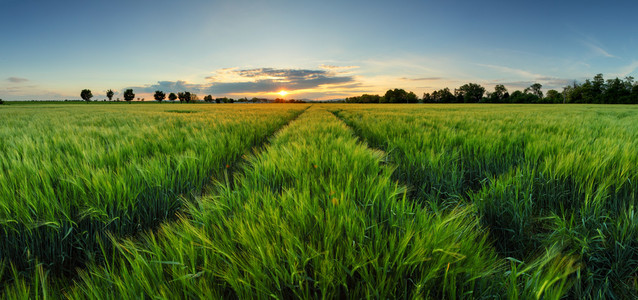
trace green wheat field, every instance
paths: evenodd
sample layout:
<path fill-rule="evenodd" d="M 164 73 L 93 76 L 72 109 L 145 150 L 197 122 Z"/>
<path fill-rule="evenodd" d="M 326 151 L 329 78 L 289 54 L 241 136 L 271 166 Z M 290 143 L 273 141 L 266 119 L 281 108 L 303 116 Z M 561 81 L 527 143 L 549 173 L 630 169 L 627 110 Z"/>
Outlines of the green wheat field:
<path fill-rule="evenodd" d="M 16 104 L 0 107 L 0 299 L 198 299 L 291 299 L 390 299 L 635 299 L 638 295 L 638 107 L 601 105 L 378 104 Z"/>

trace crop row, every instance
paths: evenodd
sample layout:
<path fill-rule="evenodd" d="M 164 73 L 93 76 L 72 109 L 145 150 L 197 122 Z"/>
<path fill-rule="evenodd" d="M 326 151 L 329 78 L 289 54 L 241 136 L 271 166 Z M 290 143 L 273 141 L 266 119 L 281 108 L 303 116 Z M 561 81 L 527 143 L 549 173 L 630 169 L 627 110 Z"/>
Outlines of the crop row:
<path fill-rule="evenodd" d="M 0 269 L 30 270 L 38 263 L 55 274 L 73 273 L 75 269 L 100 251 L 100 241 L 108 241 L 107 232 L 116 236 L 127 236 L 153 227 L 173 216 L 182 203 L 182 196 L 201 193 L 203 185 L 223 175 L 225 170 L 253 147 L 262 143 L 279 128 L 303 110 L 300 106 L 193 107 L 194 110 L 178 110 L 164 111 L 165 107 L 142 105 L 123 107 L 86 107 L 82 105 L 11 107 L 0 110 L 0 228 Z"/>
<path fill-rule="evenodd" d="M 314 107 L 276 135 L 266 150 L 249 158 L 241 173 L 237 175 L 235 188 L 221 186 L 219 193 L 189 204 L 187 213 L 177 222 L 164 225 L 158 230 L 135 240 L 117 242 L 116 253 L 102 266 L 91 266 L 81 273 L 75 286 L 65 288 L 64 295 L 70 298 L 262 298 L 475 298 L 501 295 L 555 298 L 565 293 L 569 276 L 575 269 L 572 259 L 552 250 L 524 267 L 498 258 L 471 207 L 459 208 L 445 212 L 433 212 L 406 198 L 405 188 L 392 179 L 394 168 L 385 163 L 385 153 L 368 148 L 358 141 L 353 131 L 326 110 Z M 18 298 L 59 289 L 44 276 L 36 274 L 33 284 L 19 283 L 6 290 L 5 298 Z M 54 298 L 61 295 L 49 292 L 48 296 Z"/>
<path fill-rule="evenodd" d="M 638 295 L 638 214 L 636 206 L 638 193 L 638 110 L 632 107 L 610 107 L 572 106 L 563 108 L 521 105 L 517 106 L 464 106 L 431 106 L 420 108 L 345 106 L 332 110 L 354 128 L 358 135 L 373 146 L 388 151 L 389 160 L 399 166 L 393 178 L 409 185 L 413 199 L 435 211 L 473 204 L 477 214 L 490 231 L 490 240 L 502 256 L 528 262 L 543 249 L 558 249 L 566 255 L 579 257 L 579 273 L 569 293 L 576 298 L 632 298 Z"/>

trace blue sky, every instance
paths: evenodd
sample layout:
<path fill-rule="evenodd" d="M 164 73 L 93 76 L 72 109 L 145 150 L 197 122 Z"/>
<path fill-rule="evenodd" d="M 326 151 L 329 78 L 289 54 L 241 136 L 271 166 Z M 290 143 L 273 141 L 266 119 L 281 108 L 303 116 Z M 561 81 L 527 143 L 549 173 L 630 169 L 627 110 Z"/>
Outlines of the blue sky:
<path fill-rule="evenodd" d="M 241 97 L 261 96 L 275 98 L 279 90 L 288 90 L 290 98 L 330 99 L 365 93 L 383 93 L 390 88 L 403 88 L 419 94 L 448 86 L 452 89 L 468 82 L 481 83 L 491 92 L 495 84 L 504 84 L 511 91 L 539 82 L 548 90 L 603 73 L 606 78 L 633 76 L 638 78 L 638 20 L 635 16 L 638 6 L 636 1 L 280 1 L 139 1 L 66 1 L 0 0 L 0 98 L 12 100 L 25 99 L 78 99 L 81 89 L 88 88 L 101 100 L 106 89 L 122 90 L 131 86 L 139 96 L 150 99 L 152 91 L 158 89 L 168 92 L 188 90 L 202 95 Z"/>

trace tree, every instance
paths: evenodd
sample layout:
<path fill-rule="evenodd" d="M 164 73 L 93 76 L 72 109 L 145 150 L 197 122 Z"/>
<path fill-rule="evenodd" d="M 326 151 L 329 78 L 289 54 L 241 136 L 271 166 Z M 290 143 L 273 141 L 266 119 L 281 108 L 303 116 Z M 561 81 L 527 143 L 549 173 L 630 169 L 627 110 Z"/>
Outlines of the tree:
<path fill-rule="evenodd" d="M 111 100 L 112 102 L 112 97 L 114 96 L 114 92 L 110 89 L 106 91 L 106 95 L 110 102 Z"/>
<path fill-rule="evenodd" d="M 125 101 L 129 101 L 128 102 L 131 103 L 130 101 L 131 101 L 135 98 L 135 94 L 134 94 L 132 89 L 126 89 L 123 95 Z"/>
<path fill-rule="evenodd" d="M 539 83 L 535 83 L 530 86 L 531 87 L 526 88 L 524 92 L 527 93 L 529 92 L 539 98 L 537 99 L 540 100 L 543 98 L 543 94 L 542 89 L 541 91 L 542 85 Z"/>
<path fill-rule="evenodd" d="M 605 85 L 605 81 L 602 74 L 598 73 L 600 74 L 595 75 L 591 83 L 592 83 L 592 91 L 591 89 L 593 101 L 595 103 L 601 103 L 603 99 L 601 99 L 605 90 L 606 86 Z"/>
<path fill-rule="evenodd" d="M 418 103 L 418 96 L 414 93 L 410 91 L 407 95 L 407 103 Z"/>
<path fill-rule="evenodd" d="M 563 96 L 556 90 L 552 89 L 548 91 L 545 98 L 543 98 L 544 101 L 542 102 L 547 103 L 561 103 L 563 100 Z"/>
<path fill-rule="evenodd" d="M 180 103 L 184 102 L 185 98 L 185 96 L 183 92 L 178 92 L 177 96 L 180 102 Z"/>
<path fill-rule="evenodd" d="M 454 96 L 449 89 L 450 88 L 446 88 L 436 91 L 433 92 L 431 97 L 432 97 L 433 102 L 442 103 L 449 103 L 454 102 L 456 98 Z"/>
<path fill-rule="evenodd" d="M 423 99 L 423 103 L 432 103 L 433 101 L 433 99 L 430 93 L 424 93 L 423 96 L 422 101 Z"/>
<path fill-rule="evenodd" d="M 0 100 L 0 105 L 3 105 L 4 103 L 4 102 L 1 98 Z"/>
<path fill-rule="evenodd" d="M 487 102 L 496 103 L 500 103 L 504 102 L 506 94 L 509 98 L 509 96 L 508 92 L 504 85 L 500 84 L 499 84 L 495 86 L 494 91 L 494 92 L 488 95 L 489 101 L 485 101 Z"/>
<path fill-rule="evenodd" d="M 168 97 L 170 99 L 168 100 L 174 101 L 178 98 L 176 94 L 172 92 L 171 92 Z"/>
<path fill-rule="evenodd" d="M 627 84 L 618 78 L 613 79 L 608 79 L 605 87 L 604 98 L 604 103 L 614 103 L 627 104 L 631 103 L 631 89 L 627 89 Z"/>
<path fill-rule="evenodd" d="M 350 97 L 345 98 L 345 102 L 348 103 L 379 103 L 381 98 L 379 95 L 374 95 L 364 94 L 360 96 Z"/>
<path fill-rule="evenodd" d="M 165 93 L 162 91 L 157 90 L 154 95 L 154 99 L 161 103 L 166 97 Z"/>
<path fill-rule="evenodd" d="M 191 93 L 187 91 L 185 92 L 184 93 L 184 99 L 188 104 L 191 100 Z"/>
<path fill-rule="evenodd" d="M 465 103 L 477 103 L 482 99 L 486 89 L 478 84 L 473 83 L 469 83 L 462 86 L 456 91 L 459 98 L 463 97 L 462 98 Z"/>
<path fill-rule="evenodd" d="M 207 102 L 212 102 L 214 101 L 212 95 L 206 95 L 208 96 L 204 96 L 204 101 Z"/>
<path fill-rule="evenodd" d="M 81 97 L 84 101 L 89 102 L 90 102 L 90 100 L 93 96 L 91 90 L 87 89 L 83 89 L 81 92 Z"/>
<path fill-rule="evenodd" d="M 380 99 L 380 102 L 391 103 L 418 103 L 418 97 L 412 92 L 407 92 L 403 89 L 395 89 L 393 90 L 388 90 L 383 98 Z"/>

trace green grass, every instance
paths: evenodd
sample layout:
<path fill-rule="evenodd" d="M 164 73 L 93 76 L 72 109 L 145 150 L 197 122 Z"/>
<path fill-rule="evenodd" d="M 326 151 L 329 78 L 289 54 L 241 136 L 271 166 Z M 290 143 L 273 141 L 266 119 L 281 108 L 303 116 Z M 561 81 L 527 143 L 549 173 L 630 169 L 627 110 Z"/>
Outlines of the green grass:
<path fill-rule="evenodd" d="M 635 217 L 638 183 L 638 109 L 632 106 L 602 106 L 484 105 L 479 106 L 437 105 L 433 106 L 414 106 L 409 109 L 397 106 L 344 106 L 332 110 L 353 127 L 361 137 L 376 147 L 389 151 L 390 160 L 399 167 L 393 178 L 411 185 L 412 198 L 435 211 L 473 203 L 483 224 L 489 228 L 494 245 L 501 255 L 527 261 L 541 250 L 559 246 L 566 254 L 580 256 L 578 279 L 570 292 L 572 297 L 632 298 L 637 296 L 638 260 L 638 224 Z"/>
<path fill-rule="evenodd" d="M 638 110 L 632 106 L 555 105 L 314 105 L 271 138 L 268 146 L 248 156 L 225 173 L 227 161 L 233 162 L 307 107 L 267 105 L 195 105 L 167 111 L 165 105 L 80 105 L 47 106 L 46 113 L 56 115 L 33 125 L 26 122 L 38 106 L 9 106 L 14 128 L 13 144 L 0 145 L 0 150 L 13 153 L 11 168 L 2 168 L 1 177 L 25 167 L 35 179 L 40 175 L 34 166 L 55 159 L 49 143 L 42 147 L 25 147 L 65 132 L 58 142 L 82 145 L 94 151 L 63 152 L 90 162 L 111 159 L 128 163 L 114 164 L 123 171 L 90 180 L 74 180 L 101 192 L 110 181 L 167 189 L 177 182 L 152 163 L 157 156 L 168 160 L 159 164 L 180 170 L 190 178 L 181 194 L 200 189 L 205 182 L 218 181 L 206 194 L 171 206 L 169 215 L 179 214 L 177 221 L 164 216 L 127 234 L 103 225 L 118 219 L 104 218 L 99 208 L 122 202 L 123 216 L 149 210 L 165 210 L 151 191 L 146 201 L 130 200 L 95 202 L 91 188 L 64 195 L 74 198 L 79 213 L 88 205 L 98 208 L 76 218 L 102 221 L 94 240 L 88 264 L 74 277 L 60 277 L 51 265 L 31 255 L 26 271 L 6 256 L 0 257 L 0 276 L 12 279 L 4 284 L 3 297 L 10 298 L 389 298 L 625 299 L 638 297 L 638 218 L 636 208 L 638 189 Z M 51 213 L 13 205 L 8 212 L 19 211 L 24 225 L 39 219 L 65 220 L 62 208 Z M 78 163 L 42 170 L 43 175 L 66 170 L 66 177 L 91 177 L 99 172 Z M 100 152 L 99 142 L 124 143 L 114 149 L 136 144 L 136 151 Z M 160 155 L 154 149 L 168 140 L 171 146 L 189 140 L 183 150 Z M 190 163 L 186 155 L 183 165 L 171 165 L 171 161 L 185 152 L 205 156 Z M 33 207 L 57 207 L 62 205 L 44 198 Z M 25 192 L 3 194 L 9 204 Z M 61 227 L 53 229 L 61 240 L 68 233 Z M 49 251 L 43 244 L 33 244 L 34 251 Z M 128 130 L 112 125 L 122 123 L 139 130 Z M 42 128 L 57 134 L 45 135 L 32 128 Z M 37 185 L 44 190 L 44 194 L 51 183 L 44 181 Z M 64 241 L 52 240 L 47 245 L 64 245 Z M 2 228 L 10 231 L 14 225 L 7 221 Z M 29 229 L 49 228 L 47 223 Z M 74 121 L 67 127 L 61 118 Z"/>
<path fill-rule="evenodd" d="M 118 236 L 126 236 L 156 226 L 166 219 L 172 217 L 181 205 L 183 196 L 200 193 L 204 184 L 218 178 L 244 154 L 265 141 L 267 137 L 301 111 L 303 107 L 281 106 L 244 106 L 240 108 L 229 106 L 196 106 L 201 113 L 186 115 L 165 113 L 160 105 L 128 105 L 124 106 L 68 105 L 43 105 L 34 106 L 11 106 L 0 110 L 0 242 L 0 260 L 20 270 L 33 269 L 37 261 L 56 273 L 70 273 L 99 250 L 98 240 L 106 240 L 107 231 Z"/>
<path fill-rule="evenodd" d="M 489 283 L 501 266 L 475 218 L 471 217 L 469 209 L 460 209 L 448 214 L 430 214 L 405 198 L 404 189 L 391 180 L 392 168 L 383 164 L 384 154 L 358 143 L 351 130 L 327 111 L 311 109 L 277 135 L 265 152 L 249 158 L 243 174 L 238 176 L 236 189 L 225 189 L 217 196 L 206 198 L 188 208 L 188 219 L 162 227 L 158 233 L 146 235 L 137 242 L 125 241 L 119 244 L 120 258 L 113 267 L 91 268 L 81 275 L 81 283 L 69 293 L 75 297 L 129 297 L 159 295 L 168 298 L 230 297 L 245 298 L 260 297 L 338 298 L 427 296 L 432 297 L 458 297 L 490 289 Z"/>

